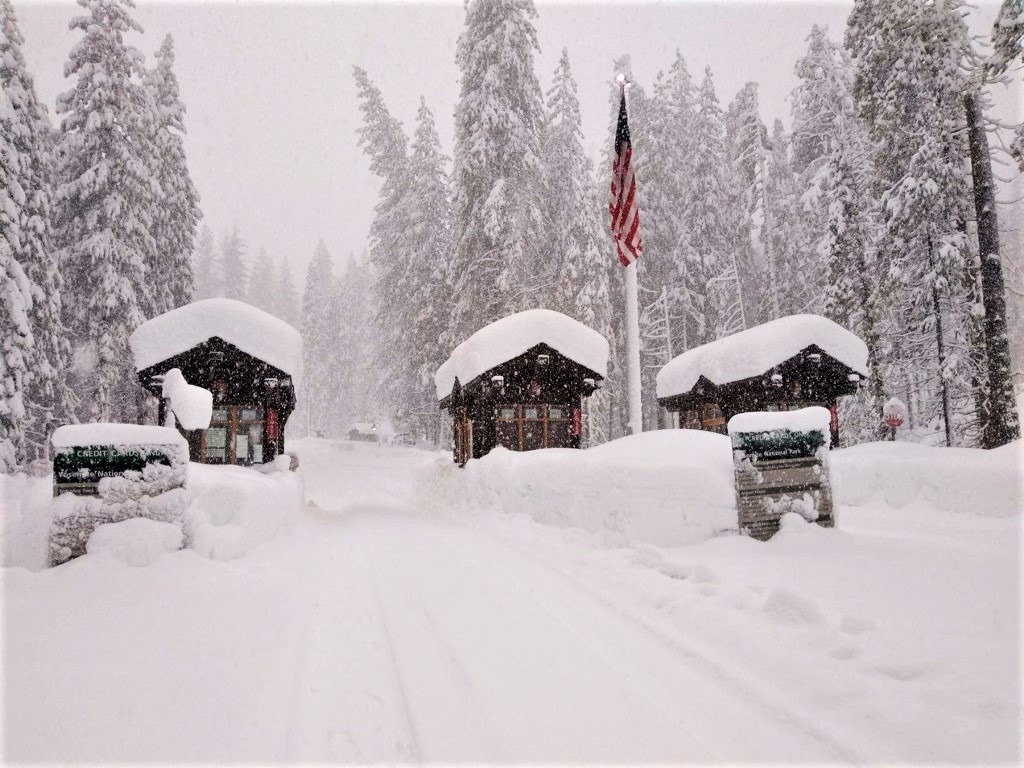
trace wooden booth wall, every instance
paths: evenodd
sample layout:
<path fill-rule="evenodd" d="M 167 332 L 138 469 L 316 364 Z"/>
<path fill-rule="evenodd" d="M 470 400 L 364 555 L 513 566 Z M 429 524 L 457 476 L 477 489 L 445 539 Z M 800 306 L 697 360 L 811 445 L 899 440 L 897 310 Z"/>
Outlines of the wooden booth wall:
<path fill-rule="evenodd" d="M 461 465 L 470 458 L 480 458 L 498 445 L 518 452 L 552 447 L 579 448 L 582 432 L 582 399 L 592 393 L 601 379 L 596 373 L 568 359 L 547 345 L 540 344 L 514 359 L 488 370 L 463 387 L 457 380 L 452 393 L 441 401 L 441 408 L 448 410 L 453 418 L 453 447 L 455 461 Z"/>
<path fill-rule="evenodd" d="M 838 445 L 837 397 L 855 394 L 859 383 L 849 380 L 854 371 L 812 345 L 775 368 L 755 377 L 719 386 L 702 376 L 690 391 L 679 395 L 659 399 L 659 403 L 678 416 L 680 428 L 700 429 L 725 434 L 728 420 L 736 414 L 747 412 L 794 410 L 812 406 L 823 406 L 832 412 L 832 445 Z"/>
<path fill-rule="evenodd" d="M 200 463 L 245 465 L 270 462 L 284 451 L 284 427 L 295 406 L 294 386 L 288 374 L 219 338 L 215 337 L 187 351 L 138 373 L 140 383 L 160 400 L 160 423 L 164 423 L 166 402 L 161 398 L 161 376 L 173 368 L 179 368 L 188 382 L 211 391 L 214 397 L 213 416 L 208 430 L 182 431 L 189 443 L 190 458 Z"/>

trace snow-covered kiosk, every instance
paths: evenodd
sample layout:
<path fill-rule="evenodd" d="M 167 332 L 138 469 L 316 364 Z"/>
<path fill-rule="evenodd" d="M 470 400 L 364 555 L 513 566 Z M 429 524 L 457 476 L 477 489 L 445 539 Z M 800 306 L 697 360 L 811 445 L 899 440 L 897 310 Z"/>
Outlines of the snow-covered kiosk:
<path fill-rule="evenodd" d="M 687 351 L 670 361 L 657 375 L 658 403 L 676 415 L 679 427 L 726 433 L 727 422 L 734 415 L 747 412 L 787 411 L 813 406 L 823 406 L 831 412 L 831 438 L 834 446 L 838 441 L 837 399 L 853 393 L 868 376 L 866 345 L 857 336 L 824 317 L 804 314 L 781 318 Z"/>
<path fill-rule="evenodd" d="M 183 432 L 189 443 L 190 459 L 201 463 L 250 465 L 268 462 L 284 451 L 284 427 L 296 404 L 295 388 L 302 371 L 302 336 L 288 324 L 248 304 L 229 299 L 215 298 L 195 302 L 148 320 L 133 332 L 130 341 L 140 384 L 153 395 L 161 399 L 164 374 L 177 367 L 188 383 L 209 390 L 213 396 L 213 410 L 209 428 Z M 166 423 L 166 401 L 160 400 L 160 423 Z"/>
<path fill-rule="evenodd" d="M 550 310 L 538 309 L 514 314 L 482 328 L 458 346 L 436 373 L 435 382 L 440 408 L 449 411 L 453 421 L 453 455 L 459 466 L 484 455 L 498 445 L 519 452 L 550 447 L 578 448 L 583 429 L 582 400 L 595 391 L 606 376 L 609 348 L 605 337 L 567 316 Z"/>

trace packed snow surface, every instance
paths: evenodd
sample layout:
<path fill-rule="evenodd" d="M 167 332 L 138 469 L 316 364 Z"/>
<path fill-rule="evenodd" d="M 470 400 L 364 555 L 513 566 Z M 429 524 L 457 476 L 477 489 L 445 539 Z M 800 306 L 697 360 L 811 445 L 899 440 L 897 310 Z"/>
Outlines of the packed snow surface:
<path fill-rule="evenodd" d="M 187 442 L 178 431 L 172 428 L 144 425 L 112 423 L 92 423 L 88 424 L 66 425 L 56 429 L 51 438 L 52 445 L 56 448 L 62 448 L 109 445 L 121 446 L 134 445 L 172 445 L 183 447 L 187 452 Z"/>
<path fill-rule="evenodd" d="M 763 374 L 796 355 L 805 348 L 813 344 L 838 361 L 866 378 L 868 354 L 866 344 L 856 336 L 832 321 L 817 315 L 802 314 L 780 318 L 687 351 L 670 361 L 657 375 L 657 397 L 669 397 L 689 392 L 701 376 L 718 385 L 735 382 Z"/>
<path fill-rule="evenodd" d="M 450 394 L 456 378 L 465 385 L 486 371 L 515 358 L 543 342 L 567 358 L 592 371 L 603 378 L 607 376 L 609 348 L 607 340 L 594 330 L 560 313 L 544 309 L 534 309 L 511 315 L 482 328 L 456 347 L 451 356 L 436 372 L 435 381 L 438 399 L 442 399 Z"/>
<path fill-rule="evenodd" d="M 827 434 L 830 430 L 831 417 L 828 409 L 818 406 L 814 406 L 790 411 L 768 412 L 751 412 L 738 414 L 729 419 L 728 426 L 729 434 L 739 433 L 762 432 L 780 430 L 803 431 L 819 431 Z"/>
<path fill-rule="evenodd" d="M 209 390 L 188 383 L 179 368 L 172 368 L 165 375 L 162 387 L 162 395 L 169 400 L 171 409 L 178 421 L 185 430 L 207 429 L 212 418 L 213 396 Z"/>
<path fill-rule="evenodd" d="M 218 337 L 247 353 L 289 374 L 298 385 L 302 372 L 302 339 L 299 332 L 283 321 L 250 305 L 232 299 L 214 298 L 194 302 L 151 319 L 139 326 L 131 335 L 130 342 L 137 370 L 141 371 L 186 351 L 214 337 Z"/>
<path fill-rule="evenodd" d="M 297 441 L 309 505 L 297 521 L 236 560 L 210 560 L 189 549 L 164 554 L 147 567 L 131 568 L 111 557 L 91 554 L 50 570 L 0 569 L 4 603 L 4 760 L 11 763 L 604 764 L 854 764 L 1021 763 L 1020 445 L 987 452 L 887 443 L 833 451 L 839 527 L 827 531 L 789 514 L 771 542 L 758 542 L 729 530 L 683 544 L 652 543 L 681 516 L 720 519 L 733 491 L 725 481 L 729 440 L 713 434 L 705 442 L 658 432 L 617 441 L 591 451 L 500 452 L 458 470 L 443 453 L 326 439 Z M 208 505 L 209 524 L 227 528 L 244 507 L 266 502 L 267 488 L 256 485 L 252 493 Z M 0 476 L 0 498 L 30 501 L 47 480 Z M 572 509 L 574 493 L 588 495 L 578 514 L 534 516 L 546 490 L 562 492 L 553 508 Z M 620 526 L 614 515 L 663 516 L 660 526 Z M 240 488 L 259 473 L 233 475 Z M 688 498 L 703 485 L 704 501 Z"/>

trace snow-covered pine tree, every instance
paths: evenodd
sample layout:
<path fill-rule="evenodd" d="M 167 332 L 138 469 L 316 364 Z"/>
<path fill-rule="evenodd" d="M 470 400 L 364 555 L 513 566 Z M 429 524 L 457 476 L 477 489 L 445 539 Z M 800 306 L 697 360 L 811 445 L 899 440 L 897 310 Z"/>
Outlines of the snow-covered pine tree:
<path fill-rule="evenodd" d="M 300 325 L 299 302 L 290 261 L 286 256 L 281 262 L 276 272 L 278 276 L 277 285 L 275 289 L 273 314 L 297 329 Z"/>
<path fill-rule="evenodd" d="M 944 428 L 946 444 L 968 440 L 977 419 L 976 371 L 970 348 L 974 260 L 964 225 L 968 218 L 969 186 L 966 178 L 962 96 L 967 82 L 960 65 L 967 34 L 958 3 L 926 4 L 904 0 L 882 3 L 871 0 L 857 0 L 848 21 L 846 44 L 856 64 L 853 93 L 873 139 L 878 143 L 875 178 L 882 205 L 884 233 L 879 252 L 891 278 L 897 282 L 893 353 L 925 419 Z"/>
<path fill-rule="evenodd" d="M 11 207 L 3 222 L 2 235 L 8 242 L 14 259 L 22 266 L 32 291 L 29 323 L 34 340 L 29 367 L 32 373 L 25 398 L 26 418 L 25 432 L 29 459 L 48 456 L 50 434 L 56 425 L 73 422 L 76 398 L 66 382 L 70 347 L 61 316 L 61 293 L 63 286 L 52 236 L 52 190 L 54 174 L 52 131 L 46 109 L 39 101 L 22 52 L 23 41 L 10 0 L 0 0 L 0 88 L 6 95 L 10 109 L 0 120 L 11 150 L 18 158 L 11 168 L 11 190 L 20 188 L 20 193 L 8 197 Z"/>
<path fill-rule="evenodd" d="M 249 281 L 248 303 L 266 312 L 273 314 L 275 309 L 275 292 L 277 288 L 278 279 L 274 262 L 270 257 L 265 248 L 261 248 L 253 266 Z"/>
<path fill-rule="evenodd" d="M 691 329 L 684 338 L 685 346 L 679 349 L 696 347 L 746 326 L 735 318 L 736 309 L 743 309 L 739 280 L 728 278 L 735 254 L 731 249 L 732 243 L 729 228 L 732 222 L 730 178 L 722 114 L 715 91 L 712 70 L 707 66 L 698 96 L 698 107 L 694 122 L 693 178 L 688 206 L 691 238 L 697 257 L 689 276 Z"/>
<path fill-rule="evenodd" d="M 218 297 L 222 295 L 222 281 L 220 260 L 218 256 L 213 232 L 209 225 L 203 224 L 198 237 L 194 256 L 195 262 L 193 269 L 195 280 L 195 296 L 196 300 Z"/>
<path fill-rule="evenodd" d="M 58 98 L 57 111 L 62 116 L 59 149 L 59 180 L 55 208 L 55 234 L 65 286 L 63 311 L 76 345 L 76 375 L 82 388 L 83 416 L 94 421 L 135 420 L 138 414 L 137 391 L 127 337 L 146 317 L 147 310 L 153 306 L 147 265 L 154 263 L 155 243 L 152 233 L 156 188 L 148 173 L 151 102 L 142 83 L 143 55 L 123 41 L 125 33 L 142 29 L 129 13 L 135 4 L 130 0 L 77 0 L 88 14 L 71 19 L 70 28 L 84 35 L 73 48 L 64 69 L 66 77 L 74 78 L 74 86 Z"/>
<path fill-rule="evenodd" d="M 11 474 L 25 461 L 25 396 L 31 375 L 30 370 L 34 342 L 29 320 L 33 289 L 20 263 L 16 258 L 10 242 L 20 219 L 19 209 L 25 195 L 18 181 L 22 159 L 13 144 L 14 110 L 6 90 L 0 90 L 0 235 L 0 295 L 0 474 Z"/>
<path fill-rule="evenodd" d="M 767 129 L 760 117 L 757 82 L 747 82 L 727 108 L 725 119 L 728 153 L 734 183 L 733 190 L 736 224 L 733 237 L 739 281 L 742 285 L 743 315 L 748 326 L 759 324 L 765 319 L 761 313 L 767 289 L 765 281 L 766 268 L 763 238 L 765 208 L 764 204 L 765 178 L 769 155 Z"/>
<path fill-rule="evenodd" d="M 563 50 L 547 99 L 547 119 L 544 137 L 544 195 L 546 206 L 545 221 L 550 233 L 546 238 L 551 245 L 551 278 L 554 282 L 553 301 L 547 306 L 574 318 L 610 339 L 613 335 L 611 312 L 610 281 L 613 267 L 621 269 L 613 255 L 614 247 L 602 224 L 599 207 L 595 202 L 595 187 L 592 164 L 584 152 L 577 86 L 572 74 L 567 48 Z M 587 444 L 592 445 L 607 441 L 610 399 L 603 391 L 588 401 Z M 607 195 L 599 203 L 606 207 Z"/>
<path fill-rule="evenodd" d="M 192 267 L 192 255 L 198 222 L 201 217 L 198 193 L 189 175 L 184 144 L 184 105 L 180 99 L 177 79 L 173 69 L 174 61 L 173 37 L 167 35 L 155 55 L 156 67 L 146 73 L 145 83 L 155 108 L 153 124 L 153 177 L 160 187 L 162 198 L 153 217 L 153 226 L 156 243 L 155 259 L 150 268 L 150 278 L 160 291 L 155 300 L 152 314 L 159 314 L 191 302 L 196 290 Z"/>
<path fill-rule="evenodd" d="M 360 143 L 370 160 L 370 170 L 381 179 L 382 184 L 370 229 L 369 259 L 379 278 L 373 283 L 376 327 L 378 339 L 374 364 L 380 376 L 380 398 L 389 404 L 388 410 L 403 409 L 410 388 L 417 387 L 418 375 L 413 374 L 415 353 L 410 340 L 416 314 L 410 299 L 416 288 L 411 281 L 411 265 L 416 260 L 418 245 L 408 237 L 407 205 L 408 173 L 408 140 L 400 122 L 391 115 L 379 90 L 360 67 L 353 69 L 364 124 L 358 129 Z"/>
<path fill-rule="evenodd" d="M 407 345 L 411 364 L 409 389 L 399 405 L 412 429 L 437 439 L 439 420 L 434 382 L 434 374 L 447 357 L 447 351 L 442 347 L 441 338 L 446 329 L 451 292 L 447 270 L 452 241 L 452 214 L 449 182 L 446 170 L 447 159 L 442 153 L 433 115 L 421 97 L 409 166 L 405 219 L 407 223 L 406 247 L 410 255 L 409 278 L 414 291 L 405 298 L 410 312 Z"/>
<path fill-rule="evenodd" d="M 337 331 L 337 313 L 334 303 L 334 280 L 330 255 L 322 239 L 317 244 L 307 272 L 302 304 L 301 332 L 303 339 L 303 407 L 308 410 L 306 418 L 313 434 L 326 433 L 336 386 L 331 364 Z"/>
<path fill-rule="evenodd" d="M 817 237 L 811 226 L 815 221 L 805 213 L 801 203 L 800 181 L 793 169 L 790 153 L 791 137 L 785 133 L 782 123 L 777 119 L 773 126 L 770 157 L 765 176 L 765 207 L 763 245 L 765 253 L 766 285 L 769 294 L 764 298 L 762 314 L 769 319 L 812 311 L 819 307 L 825 286 L 825 268 L 815 249 Z"/>
<path fill-rule="evenodd" d="M 230 233 L 225 233 L 221 245 L 220 261 L 222 285 L 220 294 L 224 297 L 248 302 L 250 271 L 246 256 L 247 245 L 240 236 L 236 225 Z"/>
<path fill-rule="evenodd" d="M 480 328 L 512 312 L 538 305 L 532 294 L 537 288 L 535 276 L 549 253 L 543 242 L 541 204 L 537 194 L 541 179 L 540 146 L 544 109 L 542 93 L 534 71 L 534 54 L 540 49 L 532 20 L 537 16 L 532 0 L 472 0 L 467 4 L 466 25 L 458 41 L 456 59 L 460 74 L 460 96 L 455 115 L 455 139 L 453 173 L 454 247 L 451 268 L 454 283 L 453 314 L 446 340 L 449 349 Z"/>
<path fill-rule="evenodd" d="M 1003 0 L 998 16 L 994 24 L 992 33 L 993 53 L 990 66 L 993 71 L 1000 74 L 1005 72 L 1016 61 L 1022 59 L 1022 50 L 1024 50 L 1024 0 Z M 1024 173 L 1024 120 L 1017 125 L 1011 147 L 1011 153 L 1016 159 L 1020 170 Z"/>

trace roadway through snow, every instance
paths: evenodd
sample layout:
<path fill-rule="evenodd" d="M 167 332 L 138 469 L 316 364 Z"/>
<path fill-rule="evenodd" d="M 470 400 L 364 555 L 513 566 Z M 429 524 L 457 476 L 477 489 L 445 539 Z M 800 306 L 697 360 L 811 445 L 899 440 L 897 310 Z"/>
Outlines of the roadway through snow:
<path fill-rule="evenodd" d="M 466 520 L 415 506 L 417 478 L 436 456 L 415 451 L 350 445 L 342 441 L 308 441 L 299 449 L 310 507 L 285 549 L 297 583 L 308 585 L 307 641 L 298 648 L 284 758 L 311 762 L 636 763 L 809 761 L 819 763 L 850 759 L 834 741 L 728 674 L 708 660 L 639 622 L 615 603 L 622 596 L 597 594 L 539 555 L 513 546 Z"/>

